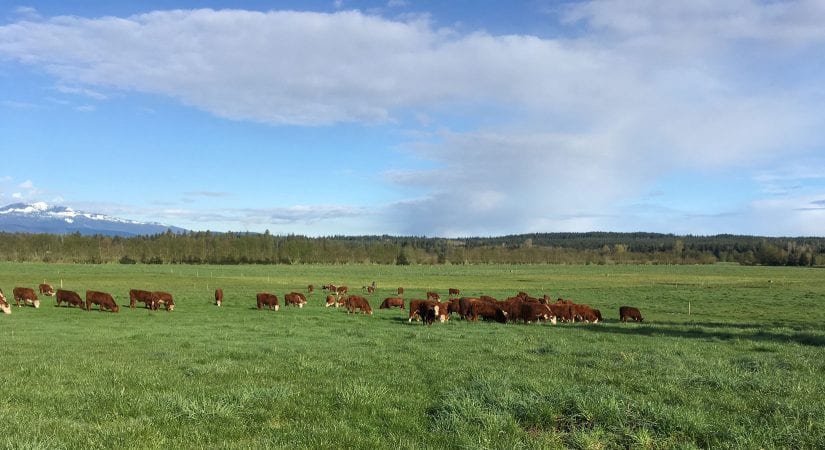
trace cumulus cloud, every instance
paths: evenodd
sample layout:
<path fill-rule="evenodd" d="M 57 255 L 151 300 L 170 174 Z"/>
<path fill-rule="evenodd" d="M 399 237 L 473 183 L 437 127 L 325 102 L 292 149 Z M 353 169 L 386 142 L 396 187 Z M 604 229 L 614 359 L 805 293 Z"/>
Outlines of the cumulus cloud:
<path fill-rule="evenodd" d="M 24 20 L 0 26 L 0 56 L 50 73 L 71 92 L 88 96 L 113 89 L 164 95 L 221 117 L 282 125 L 320 126 L 343 122 L 396 124 L 428 133 L 439 127 L 434 137 L 408 143 L 404 150 L 436 167 L 430 170 L 392 170 L 383 179 L 415 193 L 383 208 L 396 231 L 418 234 L 491 234 L 576 227 L 610 229 L 622 217 L 635 217 L 618 208 L 643 194 L 656 179 L 674 171 L 758 170 L 799 157 L 821 152 L 825 92 L 817 63 L 825 57 L 825 3 L 813 0 L 778 2 L 735 0 L 730 2 L 630 0 L 595 0 L 560 8 L 563 22 L 577 29 L 570 37 L 544 38 L 526 35 L 498 36 L 483 32 L 459 33 L 420 16 L 405 21 L 352 11 L 317 13 L 289 11 L 192 10 L 158 11 L 122 18 L 60 17 Z M 326 220 L 321 206 L 245 212 L 251 223 Z M 799 209 L 799 203 L 765 203 L 742 207 L 749 210 Z M 463 131 L 450 130 L 450 117 L 459 117 Z M 664 212 L 677 221 L 680 212 Z"/>

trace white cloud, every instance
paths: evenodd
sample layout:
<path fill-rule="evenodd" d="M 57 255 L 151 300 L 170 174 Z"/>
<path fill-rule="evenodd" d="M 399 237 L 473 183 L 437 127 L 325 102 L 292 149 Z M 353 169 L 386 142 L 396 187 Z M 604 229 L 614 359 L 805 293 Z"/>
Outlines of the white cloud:
<path fill-rule="evenodd" d="M 570 227 L 608 229 L 620 223 L 623 212 L 617 205 L 646 191 L 654 180 L 672 171 L 763 171 L 823 150 L 821 131 L 825 126 L 825 92 L 819 66 L 825 55 L 825 4 L 818 1 L 759 2 L 754 0 L 704 1 L 607 0 L 575 3 L 563 10 L 566 23 L 577 26 L 576 37 L 545 39 L 524 35 L 495 36 L 482 32 L 464 34 L 437 26 L 426 16 L 401 22 L 350 10 L 331 14 L 285 11 L 259 12 L 224 10 L 160 11 L 123 18 L 60 17 L 0 25 L 0 56 L 50 72 L 67 93 L 91 96 L 114 89 L 164 95 L 221 117 L 283 125 L 326 125 L 340 122 L 399 123 L 410 117 L 415 130 L 452 127 L 443 117 L 458 117 L 464 131 L 442 131 L 437 138 L 410 143 L 405 149 L 415 157 L 429 161 L 436 169 L 423 171 L 394 170 L 383 179 L 416 192 L 385 210 L 399 232 L 438 234 L 491 234 Z M 226 220 L 289 222 L 326 220 L 318 207 L 296 208 L 233 214 Z M 774 210 L 792 205 L 757 204 L 752 210 Z M 654 219 L 625 214 L 626 220 L 640 220 L 639 230 Z"/>

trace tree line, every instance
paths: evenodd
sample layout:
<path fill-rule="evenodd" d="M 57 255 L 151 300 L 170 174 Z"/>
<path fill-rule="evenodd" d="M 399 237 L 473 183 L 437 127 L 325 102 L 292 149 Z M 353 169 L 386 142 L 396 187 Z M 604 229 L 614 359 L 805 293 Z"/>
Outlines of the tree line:
<path fill-rule="evenodd" d="M 825 238 L 809 237 L 766 237 L 735 235 L 702 236 L 643 233 L 588 232 L 584 233 L 540 233 L 490 237 L 457 238 L 453 239 L 409 236 L 344 236 L 310 237 L 298 235 L 272 235 L 268 233 L 218 233 L 207 231 L 178 234 L 168 231 L 157 235 L 131 237 L 85 236 L 78 233 L 63 235 L 50 234 L 0 233 L 0 260 L 22 262 L 156 264 L 334 264 L 486 264 L 490 263 L 535 264 L 705 264 L 728 262 L 750 265 L 816 266 L 825 264 Z"/>

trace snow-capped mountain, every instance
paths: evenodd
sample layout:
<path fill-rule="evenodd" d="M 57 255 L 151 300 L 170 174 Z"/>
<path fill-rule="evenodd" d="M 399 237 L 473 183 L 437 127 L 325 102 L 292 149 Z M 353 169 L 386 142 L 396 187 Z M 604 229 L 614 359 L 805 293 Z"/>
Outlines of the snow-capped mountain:
<path fill-rule="evenodd" d="M 113 217 L 102 214 L 82 212 L 63 206 L 51 206 L 43 202 L 34 203 L 16 203 L 0 208 L 0 231 L 9 232 L 64 234 L 79 232 L 83 235 L 92 235 L 96 234 L 125 237 L 139 235 L 148 235 L 162 233 L 170 229 L 177 234 L 187 231 L 182 228 L 155 223 L 149 223 Z"/>

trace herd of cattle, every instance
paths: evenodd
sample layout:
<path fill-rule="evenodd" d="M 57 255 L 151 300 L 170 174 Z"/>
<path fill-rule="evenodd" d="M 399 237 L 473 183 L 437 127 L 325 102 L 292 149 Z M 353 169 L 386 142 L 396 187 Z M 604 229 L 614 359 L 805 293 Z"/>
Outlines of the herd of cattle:
<path fill-rule="evenodd" d="M 603 319 L 600 311 L 584 304 L 578 304 L 562 298 L 553 301 L 546 295 L 536 299 L 523 291 L 502 301 L 489 296 L 461 297 L 459 289 L 449 288 L 448 299 L 444 301 L 437 292 L 427 292 L 426 299 L 413 299 L 409 301 L 409 323 L 414 319 L 429 325 L 436 321 L 445 322 L 455 313 L 467 321 L 490 320 L 502 323 L 517 321 L 529 322 L 578 322 L 597 323 Z M 97 305 L 99 310 L 118 312 L 119 307 L 110 293 L 87 290 L 85 294 L 85 303 L 75 291 L 59 289 L 55 291 L 51 284 L 39 284 L 39 294 L 56 297 L 57 307 L 65 302 L 68 307 L 76 307 L 91 310 L 92 305 Z M 359 312 L 372 315 L 373 311 L 369 301 L 361 295 L 348 294 L 348 287 L 329 284 L 321 287 L 329 292 L 325 300 L 325 307 L 343 307 L 350 313 Z M 174 299 L 168 292 L 133 289 L 129 291 L 129 308 L 135 308 L 137 303 L 143 303 L 146 308 L 156 310 L 163 306 L 166 311 L 173 311 L 175 307 Z M 40 302 L 34 290 L 26 287 L 14 287 L 13 296 L 16 306 L 32 306 L 39 309 Z M 279 296 L 263 292 L 256 295 L 256 305 L 258 309 L 280 310 Z M 403 288 L 398 287 L 397 296 L 385 298 L 378 309 L 398 308 L 404 310 L 406 305 Z M 642 322 L 643 318 L 638 308 L 623 305 L 619 310 L 619 319 L 623 322 L 630 320 Z M 284 295 L 284 305 L 302 307 L 307 304 L 306 295 L 294 291 Z M 11 314 L 10 304 L 0 288 L 0 313 Z M 215 292 L 215 306 L 223 305 L 223 290 L 219 287 Z M 369 286 L 364 287 L 368 294 L 375 293 L 375 282 Z M 308 285 L 307 289 L 310 294 L 314 291 L 313 285 Z"/>

